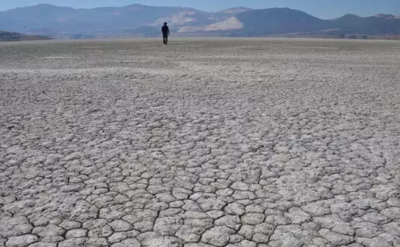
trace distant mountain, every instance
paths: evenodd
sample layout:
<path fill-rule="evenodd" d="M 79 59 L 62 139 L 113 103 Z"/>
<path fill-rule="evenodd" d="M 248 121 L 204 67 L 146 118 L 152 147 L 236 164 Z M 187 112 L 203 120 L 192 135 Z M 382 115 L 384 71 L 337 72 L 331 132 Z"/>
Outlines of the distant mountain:
<path fill-rule="evenodd" d="M 63 32 L 82 32 L 102 30 L 110 30 L 130 28 L 134 28 L 147 25 L 152 24 L 158 19 L 174 15 L 184 12 L 198 11 L 190 8 L 172 7 L 154 7 L 135 4 L 124 7 L 109 7 L 89 9 L 76 9 L 64 7 L 60 7 L 47 4 L 41 4 L 35 6 L 19 8 L 0 12 L 0 29 L 6 30 L 23 32 L 35 29 L 54 29 Z M 7 19 L 7 22 L 1 21 L 1 18 Z"/>
<path fill-rule="evenodd" d="M 373 35 L 386 34 L 400 34 L 400 19 L 392 15 L 379 14 L 375 16 L 363 18 L 355 15 L 346 15 L 340 18 L 331 21 L 332 26 L 338 29 L 342 30 L 346 33 L 361 33 Z"/>
<path fill-rule="evenodd" d="M 123 31 L 124 33 L 128 33 L 134 35 L 134 36 L 145 37 L 152 37 L 156 36 L 160 34 L 160 30 L 158 28 L 151 26 L 143 26 L 138 28 L 132 29 L 128 29 Z"/>
<path fill-rule="evenodd" d="M 314 17 L 303 12 L 286 8 L 274 8 L 272 9 L 246 11 L 235 16 L 243 24 L 243 28 L 232 32 L 232 36 L 261 36 L 275 34 L 287 34 L 310 33 L 316 34 L 320 33 L 329 34 L 354 34 L 377 35 L 389 34 L 394 35 L 400 35 L 400 19 L 392 15 L 386 15 L 382 14 L 365 18 L 349 14 L 337 19 L 331 20 L 324 20 Z"/>
<path fill-rule="evenodd" d="M 256 35 L 264 35 L 280 33 L 286 33 L 307 32 L 325 29 L 328 26 L 326 21 L 317 18 L 300 11 L 294 10 L 287 8 L 271 8 L 273 9 L 258 10 L 246 11 L 235 16 L 245 27 L 239 32 Z"/>
<path fill-rule="evenodd" d="M 250 10 L 247 8 L 234 8 L 214 13 L 202 11 L 190 8 L 176 7 L 155 7 L 136 4 L 123 7 L 106 7 L 90 9 L 77 9 L 65 7 L 60 7 L 48 4 L 42 4 L 38 5 L 20 8 L 4 11 L 0 11 L 0 29 L 18 32 L 38 33 L 42 34 L 44 30 L 52 30 L 51 35 L 54 35 L 54 29 L 61 33 L 76 33 L 95 32 L 112 33 L 116 30 L 122 30 L 126 29 L 131 30 L 143 26 L 161 26 L 165 21 L 170 24 L 172 31 L 178 31 L 184 27 L 203 27 L 226 20 L 233 17 L 237 14 Z"/>
<path fill-rule="evenodd" d="M 233 8 L 221 11 L 213 13 L 194 10 L 189 11 L 181 12 L 175 15 L 162 18 L 156 21 L 156 24 L 160 25 L 165 22 L 167 22 L 180 32 L 203 31 L 207 31 L 209 25 L 211 25 L 226 21 L 234 17 L 238 14 L 251 10 L 252 9 L 246 8 Z"/>
<path fill-rule="evenodd" d="M 180 12 L 176 14 L 157 19 L 154 24 L 158 26 L 160 26 L 165 22 L 170 23 L 168 24 L 172 27 L 177 28 L 185 26 L 195 26 L 211 24 L 212 23 L 216 21 L 210 18 L 211 14 L 206 12 L 192 10 L 190 11 L 186 11 Z"/>
<path fill-rule="evenodd" d="M 261 36 L 281 34 L 331 34 L 400 35 L 400 19 L 392 15 L 381 14 L 365 18 L 350 14 L 333 20 L 323 20 L 300 11 L 287 8 L 277 8 L 258 10 L 243 8 L 235 8 L 214 12 L 206 12 L 191 8 L 177 7 L 155 7 L 136 4 L 123 7 L 108 7 L 89 9 L 77 9 L 65 7 L 60 7 L 47 4 L 14 9 L 0 12 L 0 30 L 58 37 L 100 37 L 143 36 L 147 37 L 160 35 L 160 28 L 164 22 L 168 22 L 172 32 L 182 35 L 243 36 Z"/>
<path fill-rule="evenodd" d="M 216 12 L 216 14 L 229 15 L 233 15 L 231 14 L 235 15 L 243 12 L 249 11 L 254 9 L 252 9 L 243 7 L 239 7 L 237 8 L 232 8 Z"/>
<path fill-rule="evenodd" d="M 253 9 L 241 7 L 239 8 L 232 8 L 216 12 L 211 15 L 211 19 L 218 21 L 223 21 L 227 19 L 231 18 L 237 15 L 238 14 L 246 12 L 251 10 Z"/>
<path fill-rule="evenodd" d="M 51 39 L 46 37 L 40 36 L 26 35 L 18 33 L 10 32 L 0 31 L 0 41 L 16 41 L 41 40 L 48 40 Z"/>

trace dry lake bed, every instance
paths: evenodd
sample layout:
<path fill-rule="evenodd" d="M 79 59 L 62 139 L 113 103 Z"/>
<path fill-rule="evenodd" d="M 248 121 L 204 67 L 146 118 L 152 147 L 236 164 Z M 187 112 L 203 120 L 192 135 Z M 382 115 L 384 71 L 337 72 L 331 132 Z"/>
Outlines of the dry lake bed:
<path fill-rule="evenodd" d="M 0 247 L 64 247 L 87 246 L 138 247 L 211 247 L 215 246 L 238 247 L 320 247 L 324 246 L 379 247 L 400 246 L 400 43 L 385 41 L 359 41 L 264 39 L 172 39 L 169 46 L 162 45 L 162 39 L 104 41 L 9 43 L 0 43 Z"/>

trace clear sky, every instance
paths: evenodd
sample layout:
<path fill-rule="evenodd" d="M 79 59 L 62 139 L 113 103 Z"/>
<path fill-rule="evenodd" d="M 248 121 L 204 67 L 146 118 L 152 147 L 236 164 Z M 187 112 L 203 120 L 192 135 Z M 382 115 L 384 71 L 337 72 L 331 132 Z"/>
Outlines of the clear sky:
<path fill-rule="evenodd" d="M 41 3 L 46 3 L 61 6 L 66 6 L 78 8 L 88 8 L 108 6 L 123 6 L 136 3 L 140 4 L 156 6 L 180 6 L 191 7 L 202 10 L 211 11 L 216 11 L 228 8 L 235 7 L 265 8 L 278 7 L 287 7 L 304 11 L 315 16 L 322 18 L 336 18 L 348 13 L 357 14 L 363 16 L 367 16 L 382 13 L 400 15 L 400 0 L 0 0 L 0 10 L 4 10 L 19 7 L 34 5 Z"/>

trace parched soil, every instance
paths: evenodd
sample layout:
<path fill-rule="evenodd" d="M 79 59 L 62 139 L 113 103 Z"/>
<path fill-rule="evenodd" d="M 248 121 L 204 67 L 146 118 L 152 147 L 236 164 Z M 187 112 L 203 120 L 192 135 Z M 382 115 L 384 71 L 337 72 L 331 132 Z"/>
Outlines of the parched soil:
<path fill-rule="evenodd" d="M 137 40 L 64 42 L 0 43 L 0 247 L 69 247 L 73 246 L 152 247 L 178 246 L 189 247 L 234 246 L 243 247 L 360 246 L 375 247 L 400 246 L 400 43 L 384 41 L 287 40 L 283 39 L 191 39 L 171 40 L 169 46 L 162 46 L 162 40 Z"/>

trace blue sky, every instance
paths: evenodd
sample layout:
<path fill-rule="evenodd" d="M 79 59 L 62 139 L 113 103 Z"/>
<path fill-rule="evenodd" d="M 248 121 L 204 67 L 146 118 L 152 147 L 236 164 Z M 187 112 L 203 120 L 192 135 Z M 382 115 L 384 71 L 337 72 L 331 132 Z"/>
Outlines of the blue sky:
<path fill-rule="evenodd" d="M 215 11 L 233 7 L 267 8 L 274 7 L 288 7 L 304 11 L 315 16 L 322 18 L 333 18 L 341 16 L 347 13 L 357 14 L 363 16 L 367 16 L 382 13 L 400 15 L 400 0 L 0 0 L 0 10 L 4 10 L 13 8 L 39 4 L 40 3 L 47 3 L 55 5 L 79 8 L 90 8 L 104 6 L 123 6 L 136 3 L 155 6 L 182 6 L 195 8 L 208 11 Z"/>

